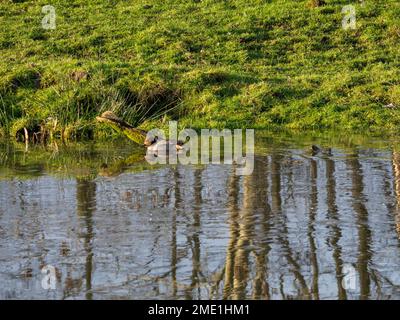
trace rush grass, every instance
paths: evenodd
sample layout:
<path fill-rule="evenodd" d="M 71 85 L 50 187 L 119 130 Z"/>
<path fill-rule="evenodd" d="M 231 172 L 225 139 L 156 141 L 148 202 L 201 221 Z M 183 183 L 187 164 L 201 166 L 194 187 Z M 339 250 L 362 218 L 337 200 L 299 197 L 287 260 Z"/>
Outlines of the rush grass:
<path fill-rule="evenodd" d="M 397 131 L 400 124 L 400 2 L 393 0 L 358 1 L 330 0 L 320 1 L 278 0 L 208 0 L 188 1 L 166 0 L 92 0 L 0 1 L 0 120 L 1 132 L 19 132 L 22 123 L 51 126 L 58 135 L 91 136 L 95 116 L 107 109 L 113 110 L 127 121 L 145 128 L 164 125 L 168 119 L 179 120 L 181 126 L 199 128 L 218 127 L 237 127 L 308 129 L 329 128 L 360 130 Z M 56 31 L 41 29 L 42 6 L 51 4 L 57 9 Z M 356 7 L 357 29 L 344 31 L 342 27 L 342 7 L 350 4 Z"/>

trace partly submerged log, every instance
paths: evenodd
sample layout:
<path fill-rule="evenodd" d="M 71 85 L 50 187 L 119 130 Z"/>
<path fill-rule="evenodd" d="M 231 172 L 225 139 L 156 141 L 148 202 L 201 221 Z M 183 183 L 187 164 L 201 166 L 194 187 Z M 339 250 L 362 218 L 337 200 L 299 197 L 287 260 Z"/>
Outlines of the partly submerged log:
<path fill-rule="evenodd" d="M 144 145 L 147 133 L 146 131 L 136 128 L 135 128 L 123 120 L 118 117 L 111 111 L 106 111 L 100 116 L 96 117 L 97 121 L 108 125 L 118 132 L 122 133 L 137 144 Z"/>

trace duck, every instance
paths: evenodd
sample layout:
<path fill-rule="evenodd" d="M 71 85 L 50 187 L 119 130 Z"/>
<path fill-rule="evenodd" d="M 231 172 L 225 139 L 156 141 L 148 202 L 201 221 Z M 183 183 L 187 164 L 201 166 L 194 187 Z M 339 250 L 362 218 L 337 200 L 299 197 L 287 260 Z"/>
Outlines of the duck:
<path fill-rule="evenodd" d="M 179 140 L 178 141 L 161 139 L 157 136 L 149 135 L 147 131 L 134 127 L 117 116 L 114 112 L 110 111 L 104 111 L 101 115 L 96 117 L 96 120 L 101 123 L 103 123 L 111 127 L 116 131 L 125 135 L 129 139 L 139 145 L 144 146 L 147 150 L 147 154 L 151 154 L 156 157 L 162 155 L 168 155 L 170 148 L 174 148 L 176 151 L 180 151 L 184 149 L 184 142 Z"/>
<path fill-rule="evenodd" d="M 320 147 L 316 145 L 312 145 L 311 148 L 311 152 L 312 156 L 314 156 L 318 154 L 322 154 L 328 156 L 332 156 L 332 152 L 331 148 L 326 148 Z"/>
<path fill-rule="evenodd" d="M 176 141 L 172 140 L 159 139 L 159 137 L 157 136 L 153 138 L 146 138 L 144 144 L 147 149 L 147 153 L 149 156 L 150 152 L 154 157 L 161 156 L 166 156 L 169 154 L 170 150 L 173 150 L 179 152 L 184 149 L 184 142 L 180 140 Z"/>

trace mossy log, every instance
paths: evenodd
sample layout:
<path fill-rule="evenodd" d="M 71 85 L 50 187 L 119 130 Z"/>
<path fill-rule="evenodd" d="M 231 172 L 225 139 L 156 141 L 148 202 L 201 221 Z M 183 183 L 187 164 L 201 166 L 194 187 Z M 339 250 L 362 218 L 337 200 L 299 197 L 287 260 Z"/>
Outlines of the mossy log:
<path fill-rule="evenodd" d="M 146 138 L 147 132 L 141 129 L 135 128 L 118 117 L 114 113 L 110 111 L 106 111 L 100 116 L 96 117 L 97 121 L 108 125 L 118 132 L 123 134 L 131 140 L 140 145 L 144 145 L 144 142 Z"/>

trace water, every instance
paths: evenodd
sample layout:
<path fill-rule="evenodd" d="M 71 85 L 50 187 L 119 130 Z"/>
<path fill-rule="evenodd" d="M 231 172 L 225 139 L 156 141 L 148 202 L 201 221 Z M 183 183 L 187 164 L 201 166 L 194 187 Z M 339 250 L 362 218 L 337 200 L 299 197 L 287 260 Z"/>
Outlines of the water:
<path fill-rule="evenodd" d="M 117 143 L 53 144 L 45 147 L 20 145 L 4 142 L 0 146 L 0 299 L 239 299 L 400 299 L 400 153 L 396 140 L 362 136 L 334 136 L 316 133 L 302 136 L 258 132 L 257 137 L 254 175 L 242 177 L 234 175 L 233 168 L 227 165 L 169 166 L 150 167 L 143 159 L 142 150 L 123 140 Z M 43 289 L 44 269 L 55 267 L 55 290 Z M 312 143 L 332 147 L 332 156 L 322 154 L 312 155 L 308 150 Z"/>

